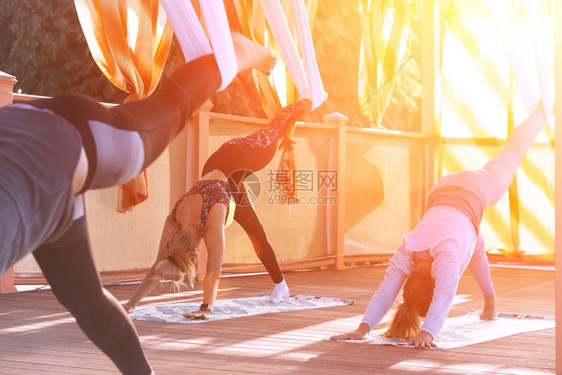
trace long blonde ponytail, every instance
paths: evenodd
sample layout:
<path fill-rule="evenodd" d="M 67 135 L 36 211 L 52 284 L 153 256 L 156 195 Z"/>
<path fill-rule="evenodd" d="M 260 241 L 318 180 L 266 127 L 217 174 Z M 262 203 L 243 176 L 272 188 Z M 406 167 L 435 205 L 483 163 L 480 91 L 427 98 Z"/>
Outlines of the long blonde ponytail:
<path fill-rule="evenodd" d="M 404 287 L 403 296 L 404 302 L 397 306 L 388 328 L 382 335 L 387 337 L 408 339 L 417 335 L 421 326 L 421 322 L 420 317 L 425 317 L 433 297 L 435 282 L 430 273 L 422 271 L 416 269 L 408 278 Z"/>
<path fill-rule="evenodd" d="M 383 336 L 387 337 L 408 339 L 414 337 L 418 332 L 421 325 L 419 315 L 418 317 L 417 312 L 412 304 L 404 302 L 397 306 L 388 328 L 383 334 Z"/>
<path fill-rule="evenodd" d="M 158 263 L 155 268 L 155 274 L 157 279 L 171 281 L 180 284 L 186 282 L 193 288 L 196 271 L 197 252 L 193 251 L 194 243 L 186 234 L 180 232 L 169 238 L 165 246 L 165 254 L 166 258 Z"/>

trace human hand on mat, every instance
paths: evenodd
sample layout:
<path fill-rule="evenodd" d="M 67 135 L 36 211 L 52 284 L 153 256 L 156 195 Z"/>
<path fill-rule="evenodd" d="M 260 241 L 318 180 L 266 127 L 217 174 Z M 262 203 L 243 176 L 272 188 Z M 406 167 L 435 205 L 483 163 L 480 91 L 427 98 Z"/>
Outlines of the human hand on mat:
<path fill-rule="evenodd" d="M 330 337 L 330 340 L 336 341 L 345 340 L 362 340 L 364 337 L 364 335 L 356 330 L 336 335 Z"/>
<path fill-rule="evenodd" d="M 362 340 L 366 334 L 370 331 L 370 327 L 366 324 L 365 323 L 361 323 L 359 327 L 356 330 L 336 335 L 330 337 L 330 340 L 338 341 L 343 340 Z"/>
<path fill-rule="evenodd" d="M 122 306 L 125 310 L 127 314 L 131 314 L 134 310 L 134 306 L 132 306 L 127 303 L 127 304 L 122 305 Z"/>
<path fill-rule="evenodd" d="M 184 318 L 189 319 L 196 319 L 205 320 L 211 317 L 212 311 L 209 309 L 204 309 L 202 310 L 197 310 L 189 313 L 183 314 L 182 315 Z"/>
<path fill-rule="evenodd" d="M 433 343 L 433 339 L 432 335 L 425 331 L 421 330 L 420 330 L 418 334 L 410 340 L 409 345 L 411 345 L 417 348 L 425 349 L 426 348 L 436 347 L 436 344 Z"/>

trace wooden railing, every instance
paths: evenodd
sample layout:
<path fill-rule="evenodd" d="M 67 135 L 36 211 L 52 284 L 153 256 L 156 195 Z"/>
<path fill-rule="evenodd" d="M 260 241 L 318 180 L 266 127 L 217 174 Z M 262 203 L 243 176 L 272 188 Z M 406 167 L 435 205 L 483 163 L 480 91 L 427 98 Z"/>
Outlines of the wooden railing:
<path fill-rule="evenodd" d="M 0 107 L 12 104 L 13 98 L 13 88 L 17 81 L 14 77 L 5 73 L 0 72 Z M 14 282 L 14 272 L 12 267 L 4 275 L 0 275 L 0 292 L 6 292 L 15 291 Z"/>

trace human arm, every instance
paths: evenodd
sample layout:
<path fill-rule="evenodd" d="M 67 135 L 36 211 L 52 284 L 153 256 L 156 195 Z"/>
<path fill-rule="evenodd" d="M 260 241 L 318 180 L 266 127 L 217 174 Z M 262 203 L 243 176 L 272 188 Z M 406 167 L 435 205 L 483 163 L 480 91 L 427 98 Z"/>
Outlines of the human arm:
<path fill-rule="evenodd" d="M 392 306 L 406 278 L 412 271 L 414 266 L 408 253 L 401 246 L 391 260 L 383 281 L 380 285 L 378 290 L 373 296 L 359 326 L 355 330 L 341 334 L 332 336 L 331 340 L 360 340 L 375 326 L 379 323 L 387 312 Z"/>
<path fill-rule="evenodd" d="M 482 291 L 484 299 L 484 307 L 480 319 L 485 320 L 491 320 L 495 319 L 496 311 L 496 300 L 495 293 L 490 274 L 489 264 L 485 252 L 484 240 L 481 234 L 479 234 L 477 240 L 474 252 L 469 264 L 468 267 L 471 273 Z"/>
<path fill-rule="evenodd" d="M 212 306 L 214 305 L 218 289 L 224 252 L 224 229 L 222 225 L 218 224 L 209 226 L 204 235 L 204 240 L 208 255 L 207 262 L 206 272 L 203 284 L 203 304 L 208 305 L 208 308 L 198 310 L 182 315 L 190 319 L 207 319 L 212 313 Z"/>
<path fill-rule="evenodd" d="M 462 273 L 461 270 L 462 266 L 454 250 L 441 250 L 434 261 L 432 267 L 432 276 L 435 280 L 435 284 L 433 297 L 419 333 L 411 342 L 415 346 L 416 342 L 420 343 L 427 343 L 427 338 L 430 342 L 439 333 L 447 317 L 456 293 L 460 277 Z M 425 334 L 429 334 L 430 338 Z"/>
<path fill-rule="evenodd" d="M 155 268 L 157 264 L 165 258 L 165 247 L 169 238 L 179 232 L 179 229 L 173 224 L 170 215 L 166 218 L 162 233 L 158 253 L 155 261 L 139 286 L 135 291 L 127 303 L 123 305 L 123 306 L 127 313 L 132 313 L 137 304 L 158 284 L 159 280 L 155 278 Z"/>
<path fill-rule="evenodd" d="M 413 270 L 415 266 L 410 256 L 403 247 L 400 247 L 390 261 L 390 264 L 386 271 L 383 281 L 380 285 L 378 290 L 373 296 L 363 317 L 362 322 L 368 325 L 371 329 L 379 323 L 393 305 L 395 300 L 403 285 L 406 279 Z"/>
<path fill-rule="evenodd" d="M 154 274 L 155 262 L 145 276 L 138 288 L 135 291 L 127 303 L 122 306 L 128 314 L 132 313 L 139 302 L 156 286 L 159 281 L 154 278 Z"/>

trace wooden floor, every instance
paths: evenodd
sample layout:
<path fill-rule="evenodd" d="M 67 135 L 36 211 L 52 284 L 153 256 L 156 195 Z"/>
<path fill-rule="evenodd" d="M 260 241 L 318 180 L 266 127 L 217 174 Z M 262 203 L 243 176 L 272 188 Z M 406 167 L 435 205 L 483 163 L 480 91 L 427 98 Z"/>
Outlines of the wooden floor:
<path fill-rule="evenodd" d="M 423 350 L 325 341 L 330 335 L 355 328 L 384 273 L 384 267 L 368 266 L 341 271 L 321 270 L 286 273 L 286 278 L 293 294 L 298 294 L 355 299 L 356 305 L 302 311 L 279 313 L 190 325 L 135 321 L 143 345 L 156 374 L 323 374 L 479 374 L 555 374 L 555 333 L 553 329 L 518 335 L 452 350 Z M 86 339 L 71 317 L 57 302 L 50 291 L 33 291 L 0 295 L 0 374 L 114 374 L 118 372 L 111 362 Z M 493 268 L 492 273 L 498 297 L 498 311 L 550 315 L 554 315 L 554 271 Z M 219 298 L 253 297 L 272 288 L 267 275 L 222 278 Z M 481 307 L 481 297 L 471 276 L 467 273 L 462 280 L 450 316 L 456 316 Z M 199 285 L 194 291 L 176 294 L 170 293 L 168 288 L 158 288 L 145 303 L 164 303 L 202 299 Z M 126 301 L 136 286 L 132 284 L 106 287 L 121 301 Z"/>

